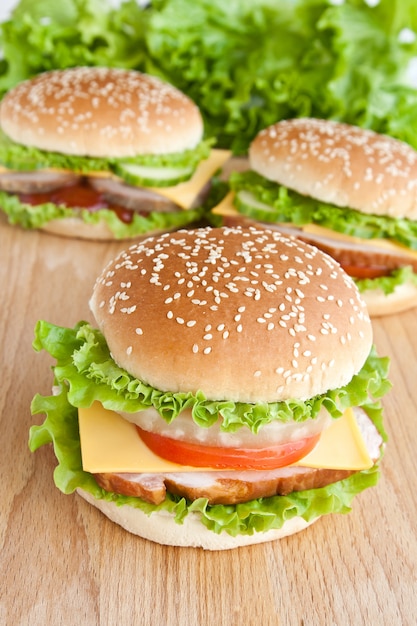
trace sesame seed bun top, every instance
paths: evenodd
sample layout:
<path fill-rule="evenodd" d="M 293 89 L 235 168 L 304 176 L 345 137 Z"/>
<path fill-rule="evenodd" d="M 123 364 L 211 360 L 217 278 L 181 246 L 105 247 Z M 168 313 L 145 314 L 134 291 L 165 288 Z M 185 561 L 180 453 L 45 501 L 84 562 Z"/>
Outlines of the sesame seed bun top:
<path fill-rule="evenodd" d="M 198 108 L 188 97 L 172 86 L 155 77 L 129 70 L 88 67 L 78 67 L 69 69 L 46 72 L 19 84 L 6 95 L 0 106 L 0 124 L 4 132 L 15 142 L 45 150 L 75 155 L 84 155 L 100 157 L 127 157 L 142 154 L 159 154 L 179 152 L 194 148 L 203 136 L 203 122 Z"/>
<path fill-rule="evenodd" d="M 356 209 L 368 213 L 417 219 L 417 152 L 410 146 L 396 139 L 361 128 L 327 120 L 299 118 L 279 122 L 261 131 L 250 145 L 249 156 L 251 168 L 266 178 L 286 186 L 300 193 L 334 205 Z"/>
<path fill-rule="evenodd" d="M 372 347 L 372 328 L 365 306 L 353 282 L 330 257 L 313 247 L 274 231 L 253 227 L 248 229 L 234 228 L 204 228 L 152 237 L 132 246 L 108 264 L 95 284 L 90 307 L 117 363 L 134 376 L 163 391 L 182 392 L 201 390 L 209 399 L 248 402 L 272 402 L 292 398 L 305 399 L 348 383 L 361 368 Z"/>

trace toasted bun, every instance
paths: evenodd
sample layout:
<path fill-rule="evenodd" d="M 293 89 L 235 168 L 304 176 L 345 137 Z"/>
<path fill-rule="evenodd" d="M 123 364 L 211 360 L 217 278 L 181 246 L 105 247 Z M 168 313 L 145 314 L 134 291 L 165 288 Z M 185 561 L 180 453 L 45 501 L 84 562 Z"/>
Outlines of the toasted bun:
<path fill-rule="evenodd" d="M 246 229 L 238 228 L 203 228 L 148 238 L 124 251 L 106 267 L 96 283 L 90 303 L 91 309 L 117 363 L 137 378 L 161 390 L 175 392 L 202 391 L 208 399 L 248 402 L 272 402 L 293 398 L 306 399 L 344 385 L 361 369 L 371 349 L 372 328 L 365 306 L 354 283 L 333 259 L 314 247 L 274 231 L 254 227 Z"/>
<path fill-rule="evenodd" d="M 256 532 L 251 535 L 242 535 L 232 536 L 225 532 L 218 534 L 207 529 L 200 521 L 197 513 L 189 513 L 181 525 L 175 522 L 174 515 L 164 511 L 157 511 L 148 516 L 139 509 L 127 505 L 118 506 L 113 502 L 102 500 L 97 500 L 90 494 L 81 489 L 77 489 L 77 493 L 89 503 L 96 507 L 108 518 L 130 532 L 143 538 L 165 545 L 188 547 L 198 547 L 208 550 L 224 550 L 276 540 L 296 533 L 303 530 L 319 518 L 306 522 L 302 517 L 295 517 L 285 522 L 281 529 L 275 529 L 264 532 Z"/>
<path fill-rule="evenodd" d="M 386 294 L 380 289 L 369 289 L 362 293 L 362 296 L 367 305 L 370 316 L 377 317 L 399 313 L 417 307 L 417 286 L 410 282 L 397 286 L 391 294 Z"/>
<path fill-rule="evenodd" d="M 69 218 L 55 219 L 44 224 L 44 225 L 39 229 L 52 234 L 66 237 L 102 241 L 108 241 L 116 238 L 105 222 L 100 222 L 96 224 L 91 224 L 84 222 L 81 218 L 73 217 Z"/>
<path fill-rule="evenodd" d="M 334 205 L 353 208 L 367 213 L 417 219 L 417 152 L 408 145 L 395 139 L 366 129 L 326 120 L 300 118 L 281 121 L 261 131 L 250 145 L 249 156 L 251 168 L 266 178 L 286 186 L 300 193 Z"/>
<path fill-rule="evenodd" d="M 0 107 L 0 124 L 4 132 L 15 142 L 45 150 L 75 155 L 84 155 L 100 157 L 127 157 L 142 154 L 159 154 L 179 152 L 194 148 L 202 138 L 203 124 L 199 109 L 188 97 L 172 86 L 154 77 L 131 70 L 90 67 L 79 67 L 69 69 L 46 72 L 19 84 L 6 95 Z"/>
<path fill-rule="evenodd" d="M 73 217 L 66 218 L 54 219 L 44 224 L 40 229 L 51 234 L 67 237 L 74 238 L 97 241 L 113 241 L 111 240 L 123 241 L 123 239 L 117 238 L 108 226 L 104 220 L 97 223 L 90 223 L 84 222 L 81 218 Z M 167 230 L 161 230 L 149 231 L 143 235 L 136 235 L 128 239 L 138 239 L 152 235 L 156 235 Z"/>

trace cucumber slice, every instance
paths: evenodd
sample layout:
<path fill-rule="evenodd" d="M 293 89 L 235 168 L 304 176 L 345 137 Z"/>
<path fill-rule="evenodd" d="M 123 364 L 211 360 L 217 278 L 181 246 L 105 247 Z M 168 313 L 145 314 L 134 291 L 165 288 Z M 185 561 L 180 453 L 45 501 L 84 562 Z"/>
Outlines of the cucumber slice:
<path fill-rule="evenodd" d="M 115 173 L 126 181 L 128 184 L 135 185 L 158 187 L 165 187 L 172 186 L 189 179 L 192 175 L 194 171 L 194 167 L 155 167 L 139 165 L 120 161 L 115 163 L 113 168 Z"/>
<path fill-rule="evenodd" d="M 277 210 L 274 207 L 260 201 L 255 197 L 253 193 L 244 190 L 238 192 L 236 199 L 238 206 L 243 209 L 250 210 L 259 210 L 269 212 L 273 212 Z"/>

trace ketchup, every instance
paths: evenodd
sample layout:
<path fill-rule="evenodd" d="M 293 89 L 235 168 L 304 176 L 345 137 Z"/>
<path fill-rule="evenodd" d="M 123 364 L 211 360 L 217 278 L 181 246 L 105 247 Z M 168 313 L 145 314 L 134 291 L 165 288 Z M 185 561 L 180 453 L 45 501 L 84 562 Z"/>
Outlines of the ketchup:
<path fill-rule="evenodd" d="M 56 189 L 49 192 L 23 193 L 17 194 L 21 202 L 34 206 L 50 202 L 60 206 L 72 208 L 86 209 L 91 212 L 95 212 L 101 209 L 108 209 L 114 211 L 121 221 L 128 224 L 132 222 L 134 211 L 123 206 L 110 204 L 107 200 L 104 194 L 92 188 L 87 181 L 83 181 Z"/>
<path fill-rule="evenodd" d="M 341 264 L 342 267 L 347 274 L 354 278 L 361 279 L 371 278 L 370 279 L 381 277 L 391 274 L 391 270 L 384 266 L 357 266 L 353 265 Z"/>

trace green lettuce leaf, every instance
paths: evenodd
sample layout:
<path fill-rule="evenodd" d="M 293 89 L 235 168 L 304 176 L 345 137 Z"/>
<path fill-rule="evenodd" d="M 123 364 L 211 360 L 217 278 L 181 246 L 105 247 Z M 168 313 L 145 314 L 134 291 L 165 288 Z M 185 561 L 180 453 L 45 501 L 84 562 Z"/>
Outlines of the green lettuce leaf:
<path fill-rule="evenodd" d="M 198 164 L 209 156 L 211 147 L 214 142 L 213 138 L 202 140 L 195 148 L 178 153 L 164 154 L 160 155 L 142 154 L 133 157 L 113 158 L 104 158 L 81 156 L 41 150 L 32 146 L 27 146 L 13 141 L 0 130 L 0 163 L 7 168 L 16 170 L 29 171 L 46 168 L 55 168 L 75 171 L 79 173 L 88 173 L 92 171 L 100 171 L 115 172 L 119 163 L 125 163 L 155 167 L 187 167 L 194 171 Z"/>
<path fill-rule="evenodd" d="M 243 214 L 258 220 L 272 223 L 289 222 L 299 226 L 312 223 L 349 235 L 366 239 L 379 238 L 391 240 L 417 251 L 417 222 L 404 218 L 396 218 L 365 213 L 346 207 L 340 207 L 319 201 L 307 196 L 302 195 L 281 185 L 268 180 L 253 171 L 249 171 L 240 173 L 234 172 L 230 178 L 230 186 L 236 193 L 236 208 Z M 264 207 L 257 207 L 247 202 L 239 195 L 239 191 L 247 191 L 258 201 L 262 203 Z"/>
<path fill-rule="evenodd" d="M 394 292 L 394 291 L 398 286 L 409 283 L 413 284 L 417 286 L 417 274 L 413 272 L 412 268 L 409 266 L 405 266 L 392 271 L 390 275 L 371 279 L 355 279 L 355 282 L 360 292 L 363 293 L 369 290 L 378 289 L 382 290 L 384 294 L 388 295 Z"/>
<path fill-rule="evenodd" d="M 143 65 L 146 56 L 145 37 L 147 26 L 147 12 L 142 9 L 135 0 L 125 1 L 116 9 L 109 0 L 47 0 L 20 0 L 13 11 L 10 19 L 1 24 L 0 39 L 3 55 L 3 59 L 0 65 L 0 89 L 3 93 L 20 81 L 47 70 L 77 66 L 99 66 L 133 68 Z"/>
<path fill-rule="evenodd" d="M 240 534 L 250 535 L 254 533 L 280 528 L 288 520 L 298 515 L 309 522 L 319 516 L 330 513 L 348 513 L 351 509 L 351 502 L 356 495 L 377 483 L 379 475 L 378 463 L 368 470 L 358 472 L 346 479 L 322 488 L 295 492 L 286 496 L 278 496 L 257 499 L 242 504 L 232 505 L 209 505 L 206 499 L 201 498 L 191 502 L 167 493 L 166 499 L 160 505 L 152 505 L 136 497 L 123 496 L 103 490 L 96 482 L 93 475 L 83 470 L 82 465 L 77 409 L 70 403 L 67 385 L 62 382 L 58 394 L 45 397 L 37 394 L 32 401 L 31 410 L 33 414 L 47 414 L 43 424 L 31 426 L 29 437 L 29 448 L 33 452 L 43 445 L 51 443 L 57 460 L 57 465 L 54 471 L 54 480 L 57 487 L 65 494 L 69 494 L 80 488 L 88 492 L 95 498 L 114 502 L 118 506 L 128 505 L 139 509 L 149 515 L 153 512 L 163 510 L 170 512 L 179 525 L 190 512 L 199 515 L 201 523 L 210 530 L 217 533 L 224 531 L 233 536 Z M 49 334 L 49 338 L 54 356 L 63 362 L 68 360 L 67 340 L 74 350 L 80 347 L 80 339 L 66 329 L 54 327 Z M 380 408 L 373 410 L 371 408 L 366 411 L 381 426 Z M 43 342 L 37 340 L 34 345 L 38 349 Z M 54 339 L 57 343 L 52 347 Z"/>
<path fill-rule="evenodd" d="M 86 209 L 70 208 L 50 203 L 41 204 L 36 206 L 21 202 L 17 196 L 0 191 L 0 208 L 8 217 L 8 223 L 30 229 L 40 228 L 52 220 L 68 217 L 77 217 L 90 224 L 97 224 L 104 221 L 117 239 L 125 239 L 148 234 L 153 231 L 178 229 L 201 219 L 207 209 L 205 205 L 195 209 L 181 210 L 174 212 L 151 212 L 145 216 L 134 212 L 131 223 L 126 223 L 119 219 L 115 211 L 108 209 L 102 209 L 92 212 Z"/>
<path fill-rule="evenodd" d="M 190 409 L 194 420 L 199 426 L 208 428 L 222 418 L 221 429 L 226 432 L 234 432 L 244 426 L 256 433 L 265 425 L 274 420 L 301 422 L 317 416 L 322 406 L 336 419 L 350 406 L 372 407 L 376 414 L 382 409 L 379 400 L 388 390 L 391 385 L 387 379 L 388 360 L 378 357 L 373 349 L 362 369 L 344 388 L 330 390 L 325 394 L 303 401 L 295 399 L 280 402 L 255 404 L 227 401 L 215 401 L 207 399 L 201 391 L 194 394 L 180 392 L 174 393 L 161 391 L 133 377 L 114 362 L 102 333 L 86 322 L 81 322 L 72 329 L 60 327 L 44 321 L 38 321 L 35 331 L 34 348 L 38 351 L 44 349 L 57 361 L 54 371 L 56 384 L 67 389 L 69 403 L 76 407 L 89 407 L 96 399 L 107 409 L 119 411 L 136 412 L 153 406 L 165 421 L 170 424 L 184 409 Z M 382 422 L 378 426 L 382 431 Z"/>
<path fill-rule="evenodd" d="M 0 40 L 3 50 L 3 60 L 0 66 L 0 94 L 20 81 L 42 71 L 79 65 L 97 65 L 133 68 L 160 76 L 189 95 L 200 106 L 208 135 L 217 137 L 219 147 L 232 148 L 235 153 L 243 153 L 259 130 L 281 119 L 304 116 L 335 119 L 386 132 L 417 146 L 417 90 L 410 86 L 407 71 L 410 60 L 417 55 L 417 40 L 400 36 L 406 28 L 415 33 L 417 29 L 417 12 L 414 0 L 381 0 L 377 3 L 352 0 L 336 3 L 325 0 L 275 0 L 233 0 L 226 3 L 222 0 L 155 0 L 144 9 L 134 0 L 123 1 L 115 9 L 108 0 L 36 0 L 20 0 L 10 20 L 0 25 Z"/>
<path fill-rule="evenodd" d="M 259 130 L 280 119 L 303 116 L 331 118 L 390 132 L 396 136 L 410 138 L 415 146 L 417 92 L 404 84 L 404 69 L 416 51 L 416 43 L 400 40 L 399 35 L 403 28 L 416 29 L 416 12 L 411 0 L 405 2 L 384 0 L 370 6 L 358 0 L 348 0 L 335 6 L 325 1 L 307 0 L 276 3 L 272 0 L 257 2 L 227 2 L 202 0 L 192 5 L 185 0 L 168 0 L 153 3 L 146 40 L 151 59 L 147 65 L 191 95 L 203 110 L 207 126 L 222 144 L 230 146 L 237 153 L 243 153 L 251 140 Z"/>

